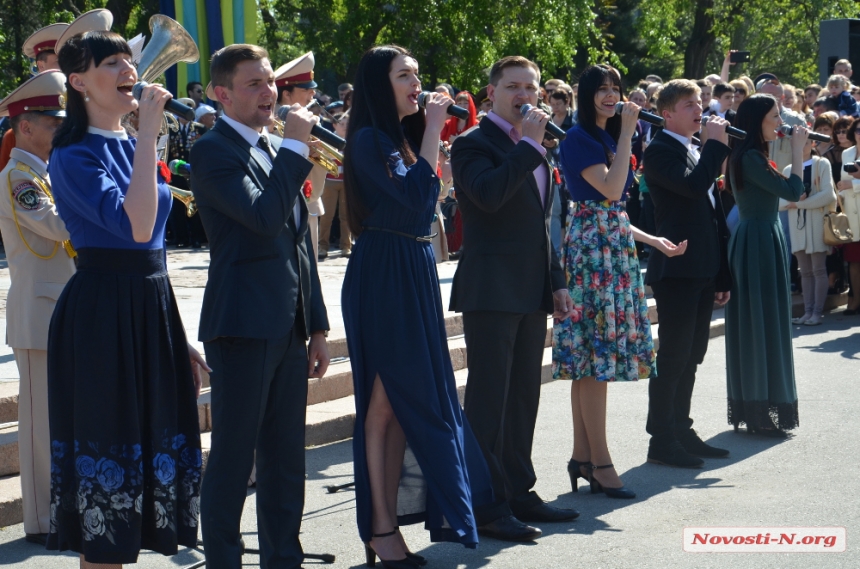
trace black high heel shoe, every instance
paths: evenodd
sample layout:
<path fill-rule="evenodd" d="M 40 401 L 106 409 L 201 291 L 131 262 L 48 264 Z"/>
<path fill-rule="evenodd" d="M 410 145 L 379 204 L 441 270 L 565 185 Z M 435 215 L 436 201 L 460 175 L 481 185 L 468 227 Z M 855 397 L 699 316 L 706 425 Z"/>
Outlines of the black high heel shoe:
<path fill-rule="evenodd" d="M 424 567 L 428 563 L 427 559 L 420 555 L 412 553 L 407 548 L 406 553 L 406 558 L 410 561 L 420 566 Z M 399 526 L 395 526 L 394 529 L 397 532 L 399 532 Z"/>
<path fill-rule="evenodd" d="M 581 478 L 587 482 L 589 478 L 587 474 L 583 474 L 581 469 L 584 467 L 590 471 L 591 467 L 593 466 L 591 462 L 579 462 L 574 459 L 571 459 L 568 464 L 567 468 L 570 479 L 572 490 L 575 494 L 578 490 L 578 478 Z"/>
<path fill-rule="evenodd" d="M 594 470 L 600 469 L 613 468 L 613 464 L 599 466 L 591 465 L 591 469 L 592 471 L 589 476 L 589 480 L 591 484 L 591 494 L 602 492 L 605 493 L 607 497 L 625 499 L 631 499 L 636 497 L 635 492 L 623 486 L 619 488 L 604 487 L 594 478 L 593 473 Z"/>
<path fill-rule="evenodd" d="M 407 557 L 399 560 L 384 560 L 380 558 L 381 564 L 386 569 L 414 569 L 419 566 Z M 367 567 L 376 567 L 377 554 L 370 543 L 365 543 L 366 563 Z M 397 534 L 397 529 L 390 532 L 379 534 L 373 534 L 372 537 L 387 537 Z"/>

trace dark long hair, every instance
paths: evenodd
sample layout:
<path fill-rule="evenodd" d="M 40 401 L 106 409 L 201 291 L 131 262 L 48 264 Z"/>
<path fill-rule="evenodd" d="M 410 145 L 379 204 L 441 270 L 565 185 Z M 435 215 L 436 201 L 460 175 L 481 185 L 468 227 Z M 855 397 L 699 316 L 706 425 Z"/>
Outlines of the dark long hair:
<path fill-rule="evenodd" d="M 597 113 L 595 105 L 595 97 L 600 88 L 606 83 L 619 87 L 621 100 L 624 100 L 624 93 L 620 73 L 611 66 L 601 64 L 587 67 L 580 76 L 577 98 L 578 123 L 589 134 L 603 146 L 608 166 L 612 164 L 614 154 L 604 142 L 599 132 L 600 128 L 597 124 Z M 606 131 L 617 144 L 621 129 L 621 115 L 615 115 L 607 120 Z"/>
<path fill-rule="evenodd" d="M 387 157 L 383 155 L 379 139 L 380 132 L 389 138 L 407 165 L 414 164 L 417 159 L 409 143 L 421 144 L 425 127 L 425 115 L 422 111 L 406 117 L 400 122 L 393 88 L 389 76 L 393 60 L 401 55 L 413 57 L 409 51 L 397 45 L 372 46 L 362 57 L 358 65 L 349 113 L 346 150 L 343 163 L 345 196 L 348 207 L 348 222 L 351 232 L 357 236 L 362 232 L 362 223 L 370 213 L 358 193 L 358 179 L 356 167 L 351 158 L 350 145 L 360 130 L 366 127 L 373 128 L 375 143 L 381 164 L 387 168 Z"/>
<path fill-rule="evenodd" d="M 102 31 L 91 31 L 74 36 L 59 50 L 58 61 L 61 71 L 68 77 L 73 73 L 82 73 L 87 71 L 92 63 L 97 68 L 105 58 L 118 53 L 133 55 L 126 41 L 118 33 Z M 52 147 L 63 147 L 82 141 L 86 135 L 89 123 L 83 95 L 72 87 L 67 79 L 66 84 L 66 117 L 55 134 Z"/>
<path fill-rule="evenodd" d="M 728 170 L 731 191 L 741 191 L 743 187 L 742 164 L 743 157 L 748 151 L 760 152 L 768 162 L 768 143 L 764 140 L 762 125 L 763 121 L 769 112 L 777 105 L 777 100 L 770 94 L 757 94 L 747 98 L 740 104 L 735 118 L 734 127 L 744 131 L 748 134 L 744 139 L 730 138 L 731 153 L 729 157 Z M 784 176 L 768 163 L 767 169 L 779 178 Z"/>

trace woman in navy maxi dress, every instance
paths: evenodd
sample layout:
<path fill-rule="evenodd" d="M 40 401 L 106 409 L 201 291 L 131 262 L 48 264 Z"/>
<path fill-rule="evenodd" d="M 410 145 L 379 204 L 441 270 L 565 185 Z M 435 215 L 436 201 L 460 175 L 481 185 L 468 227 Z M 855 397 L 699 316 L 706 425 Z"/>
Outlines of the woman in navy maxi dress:
<path fill-rule="evenodd" d="M 433 541 L 456 541 L 473 548 L 478 540 L 472 505 L 491 501 L 489 472 L 460 407 L 449 353 L 437 272 L 431 242 L 415 238 L 429 235 L 440 187 L 435 161 L 432 165 L 409 145 L 406 153 L 382 128 L 366 128 L 367 123 L 385 124 L 379 113 L 394 114 L 396 107 L 409 106 L 420 89 L 414 60 L 401 47 L 376 47 L 365 55 L 359 67 L 351 113 L 345 171 L 351 227 L 358 218 L 359 234 L 348 265 L 343 288 L 342 306 L 355 387 L 356 418 L 354 448 L 358 526 L 361 539 L 380 552 L 407 554 L 411 563 L 416 561 L 396 532 L 397 525 L 424 521 Z M 373 508 L 374 441 L 380 422 L 386 424 L 385 447 L 386 473 L 394 473 L 385 480 L 386 496 L 397 494 L 387 510 Z M 379 85 L 406 62 L 415 91 L 407 101 L 385 101 L 400 92 L 392 74 L 393 90 Z M 439 133 L 447 104 L 433 96 L 427 110 L 427 131 Z M 418 119 L 423 130 L 424 115 L 414 104 L 416 114 L 402 122 L 408 136 L 410 122 Z M 432 135 L 422 137 L 436 155 L 438 142 L 427 142 Z M 404 434 L 407 447 L 400 469 L 404 448 L 396 439 Z M 372 400 L 387 397 L 390 407 Z M 392 410 L 394 421 L 388 421 L 383 415 Z M 401 76 L 401 84 L 411 79 Z"/>

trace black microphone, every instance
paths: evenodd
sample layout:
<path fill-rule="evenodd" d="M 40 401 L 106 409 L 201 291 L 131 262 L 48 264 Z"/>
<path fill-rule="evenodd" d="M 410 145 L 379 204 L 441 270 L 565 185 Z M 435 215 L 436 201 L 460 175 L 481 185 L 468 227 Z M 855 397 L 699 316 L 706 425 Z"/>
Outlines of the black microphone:
<path fill-rule="evenodd" d="M 193 121 L 195 118 L 195 113 L 194 109 L 171 98 L 165 105 L 165 110 L 175 114 L 189 121 Z M 133 96 L 138 100 L 140 100 L 143 89 L 149 85 L 146 81 L 138 81 L 132 88 Z"/>
<path fill-rule="evenodd" d="M 311 129 L 311 135 L 332 146 L 341 151 L 346 147 L 346 140 L 342 138 L 335 133 L 325 128 L 318 123 L 315 123 Z M 277 112 L 277 118 L 282 121 L 286 121 L 286 118 L 292 108 L 286 105 L 279 108 Z"/>
<path fill-rule="evenodd" d="M 784 124 L 779 127 L 778 132 L 781 136 L 786 137 L 790 137 L 796 132 L 796 127 Z M 831 142 L 832 140 L 830 136 L 826 135 L 820 133 L 810 132 L 808 136 L 809 139 L 818 142 Z"/>
<path fill-rule="evenodd" d="M 173 159 L 168 164 L 169 171 L 173 174 L 182 176 L 186 177 L 190 176 L 191 172 L 191 166 L 188 162 L 178 159 Z"/>
<path fill-rule="evenodd" d="M 551 118 L 547 121 L 545 133 L 551 137 L 563 141 L 566 137 L 566 132 L 561 128 L 552 122 Z M 520 110 L 523 117 L 524 116 L 529 113 L 528 112 L 534 108 L 531 104 L 523 104 Z"/>
<path fill-rule="evenodd" d="M 741 130 L 733 127 L 727 124 L 725 130 L 728 135 L 734 138 L 745 139 L 747 135 L 746 131 Z M 705 127 L 710 117 L 704 116 L 701 123 L 703 128 Z"/>
<path fill-rule="evenodd" d="M 639 110 L 638 118 L 647 122 L 654 125 L 660 126 L 664 126 L 664 119 L 657 115 L 648 112 L 643 109 Z M 623 102 L 618 102 L 615 106 L 615 115 L 620 114 L 623 110 L 625 103 Z"/>
<path fill-rule="evenodd" d="M 469 110 L 455 105 L 450 105 L 446 110 L 447 114 L 466 121 L 469 117 Z M 427 97 L 433 93 L 427 92 L 421 92 L 418 96 L 417 101 L 419 108 L 425 108 Z"/>

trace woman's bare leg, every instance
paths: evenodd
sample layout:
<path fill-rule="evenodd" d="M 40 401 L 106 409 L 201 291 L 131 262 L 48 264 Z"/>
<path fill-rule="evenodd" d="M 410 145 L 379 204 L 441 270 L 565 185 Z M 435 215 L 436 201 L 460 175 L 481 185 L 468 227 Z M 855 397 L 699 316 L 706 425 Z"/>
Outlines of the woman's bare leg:
<path fill-rule="evenodd" d="M 365 444 L 368 472 L 371 491 L 372 517 L 372 533 L 377 534 L 391 532 L 397 524 L 396 513 L 396 497 L 405 446 L 405 438 L 392 409 L 379 376 L 377 376 L 374 382 L 365 423 Z M 381 559 L 396 560 L 405 558 L 405 549 L 398 533 L 384 538 L 372 538 L 371 544 Z M 394 464 L 398 465 L 395 474 Z"/>
<path fill-rule="evenodd" d="M 606 439 L 606 420 L 607 382 L 596 381 L 594 377 L 588 377 L 580 380 L 580 399 L 582 416 L 591 453 L 591 461 L 594 466 L 602 466 L 612 463 Z M 612 488 L 618 488 L 624 485 L 614 468 L 594 470 L 593 476 L 601 485 Z"/>

